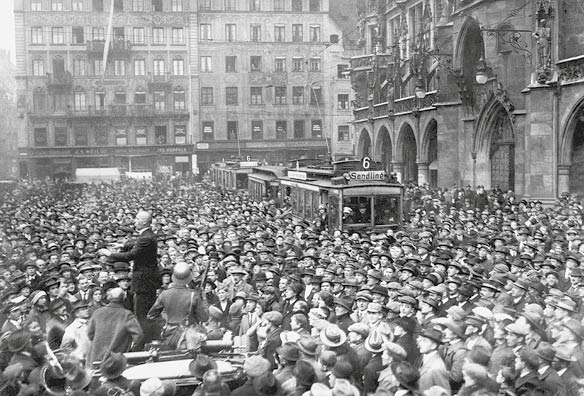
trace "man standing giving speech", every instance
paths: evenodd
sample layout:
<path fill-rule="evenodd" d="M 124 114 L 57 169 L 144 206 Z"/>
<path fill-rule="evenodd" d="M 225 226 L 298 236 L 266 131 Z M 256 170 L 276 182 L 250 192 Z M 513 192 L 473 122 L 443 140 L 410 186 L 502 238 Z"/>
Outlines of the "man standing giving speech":
<path fill-rule="evenodd" d="M 147 313 L 154 303 L 156 299 L 156 291 L 161 285 L 161 275 L 158 268 L 157 257 L 157 239 L 150 227 L 152 221 L 152 217 L 150 213 L 145 211 L 141 211 L 137 213 L 134 223 L 138 235 L 137 239 L 122 246 L 118 244 L 122 251 L 118 253 L 114 253 L 107 249 L 101 249 L 100 253 L 108 256 L 110 260 L 115 261 L 128 262 L 134 260 L 131 284 L 131 289 L 134 294 L 134 312 L 144 332 L 144 343 L 150 342 L 155 334 L 154 323 L 147 319 Z"/>

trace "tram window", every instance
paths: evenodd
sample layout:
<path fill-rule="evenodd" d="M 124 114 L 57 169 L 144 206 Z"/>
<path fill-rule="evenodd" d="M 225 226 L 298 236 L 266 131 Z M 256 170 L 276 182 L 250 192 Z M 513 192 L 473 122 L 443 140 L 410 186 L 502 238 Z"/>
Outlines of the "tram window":
<path fill-rule="evenodd" d="M 333 195 L 329 192 L 328 203 L 328 208 L 327 213 L 329 221 L 329 230 L 333 230 L 338 228 L 339 220 L 339 214 L 341 209 L 339 207 L 339 198 L 337 195 Z"/>
<path fill-rule="evenodd" d="M 396 197 L 391 197 L 384 196 L 374 198 L 374 206 L 375 224 L 378 225 L 389 224 L 393 224 L 398 223 L 400 218 L 399 213 L 399 199 Z"/>
<path fill-rule="evenodd" d="M 312 195 L 310 191 L 306 191 L 304 192 L 305 198 L 304 213 L 304 217 L 309 220 L 312 216 Z"/>
<path fill-rule="evenodd" d="M 351 224 L 367 224 L 371 222 L 371 198 L 367 197 L 348 197 L 343 200 L 343 207 L 348 207 L 352 210 L 351 214 L 344 218 L 344 223 Z"/>

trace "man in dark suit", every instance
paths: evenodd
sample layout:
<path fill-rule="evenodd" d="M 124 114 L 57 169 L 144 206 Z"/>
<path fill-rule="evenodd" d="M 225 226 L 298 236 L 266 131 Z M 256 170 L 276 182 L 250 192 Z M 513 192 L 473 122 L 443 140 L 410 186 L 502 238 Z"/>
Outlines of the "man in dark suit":
<path fill-rule="evenodd" d="M 152 217 L 150 213 L 145 211 L 141 211 L 137 213 L 134 224 L 139 236 L 135 241 L 125 244 L 120 253 L 113 253 L 106 249 L 99 250 L 101 253 L 109 257 L 110 261 L 128 262 L 134 260 L 131 288 L 134 294 L 134 312 L 144 332 L 144 343 L 148 343 L 153 339 L 155 332 L 154 323 L 147 319 L 147 314 L 154 303 L 156 299 L 156 291 L 161 285 L 161 277 L 158 266 L 157 257 L 157 239 L 151 228 Z"/>

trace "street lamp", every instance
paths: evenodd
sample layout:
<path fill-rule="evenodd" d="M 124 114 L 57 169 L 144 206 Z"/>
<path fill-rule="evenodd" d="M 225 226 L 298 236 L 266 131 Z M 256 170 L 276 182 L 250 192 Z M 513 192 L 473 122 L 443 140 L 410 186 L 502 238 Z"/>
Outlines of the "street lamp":
<path fill-rule="evenodd" d="M 416 97 L 419 99 L 424 99 L 426 95 L 426 92 L 424 80 L 419 76 L 418 75 L 414 92 Z"/>
<path fill-rule="evenodd" d="M 488 68 L 485 60 L 482 56 L 478 61 L 477 65 L 477 69 L 475 77 L 476 82 L 481 85 L 483 85 L 487 82 L 489 77 L 488 72 Z"/>

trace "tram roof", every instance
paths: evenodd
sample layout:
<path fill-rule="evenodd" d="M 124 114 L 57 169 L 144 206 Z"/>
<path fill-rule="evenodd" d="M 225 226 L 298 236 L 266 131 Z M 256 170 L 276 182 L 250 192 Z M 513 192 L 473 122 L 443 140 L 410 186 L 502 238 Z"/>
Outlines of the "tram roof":
<path fill-rule="evenodd" d="M 275 176 L 276 177 L 280 177 L 285 176 L 287 168 L 282 166 L 272 166 L 266 165 L 268 166 L 258 166 L 253 168 L 253 174 L 260 173 L 271 174 Z"/>
<path fill-rule="evenodd" d="M 313 179 L 303 180 L 287 177 L 281 177 L 280 180 L 285 182 L 282 184 L 288 185 L 293 184 L 311 186 L 321 189 L 350 189 L 367 187 L 374 188 L 399 188 L 402 192 L 404 187 L 402 184 L 396 183 L 377 182 L 373 181 L 371 182 L 347 183 L 336 183 L 331 179 Z"/>

